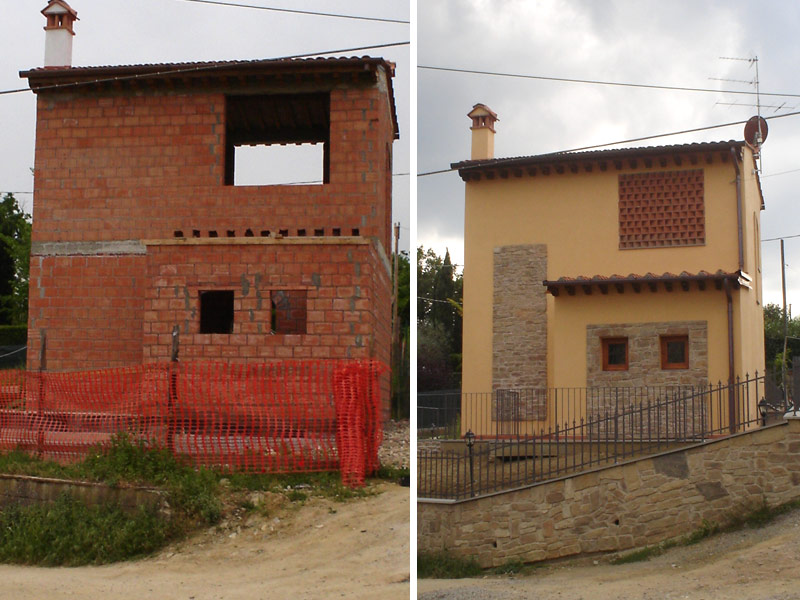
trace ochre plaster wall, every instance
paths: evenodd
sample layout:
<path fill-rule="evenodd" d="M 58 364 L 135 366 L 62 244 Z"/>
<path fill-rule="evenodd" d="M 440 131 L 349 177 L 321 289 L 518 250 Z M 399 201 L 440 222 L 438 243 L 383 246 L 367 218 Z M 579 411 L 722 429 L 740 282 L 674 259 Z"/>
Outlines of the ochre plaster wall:
<path fill-rule="evenodd" d="M 730 158 L 724 163 L 716 156 L 711 165 L 702 160 L 695 168 L 704 168 L 706 244 L 697 246 L 619 250 L 618 179 L 620 174 L 647 171 L 643 168 L 556 174 L 482 180 L 466 183 L 464 298 L 464 336 L 462 389 L 473 393 L 492 389 L 492 348 L 493 252 L 495 247 L 543 243 L 547 248 L 547 279 L 595 275 L 698 272 L 702 270 L 734 272 L 738 269 L 738 251 L 735 170 Z M 588 298 L 547 297 L 548 387 L 585 386 L 585 325 L 591 323 L 685 320 L 709 320 L 709 380 L 727 380 L 727 309 L 723 292 L 712 290 L 698 293 L 694 284 L 691 292 L 650 292 L 617 294 L 611 290 L 606 297 L 596 293 Z M 736 370 L 752 371 L 748 365 L 758 365 L 759 350 L 763 356 L 763 335 L 759 330 L 760 307 L 748 301 L 747 306 L 736 306 Z M 746 205 L 750 211 L 761 200 L 751 176 L 745 175 Z M 688 166 L 668 168 L 654 168 L 650 171 L 681 170 Z M 745 150 L 745 165 L 753 164 L 749 150 Z M 741 293 L 755 299 L 755 293 L 745 289 Z M 581 302 L 579 312 L 573 310 L 575 301 Z M 752 227 L 744 232 L 753 240 Z"/>

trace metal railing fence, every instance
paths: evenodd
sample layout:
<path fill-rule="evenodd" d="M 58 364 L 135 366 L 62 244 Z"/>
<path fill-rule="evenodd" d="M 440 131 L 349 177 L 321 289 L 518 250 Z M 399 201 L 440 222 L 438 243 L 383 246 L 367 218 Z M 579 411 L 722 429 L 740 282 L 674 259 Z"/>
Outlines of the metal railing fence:
<path fill-rule="evenodd" d="M 449 422 L 458 424 L 462 434 L 468 431 L 478 434 L 472 439 L 456 442 L 454 425 L 443 430 L 437 441 L 420 444 L 418 451 L 418 497 L 424 498 L 464 499 L 531 484 L 609 464 L 723 436 L 763 425 L 787 407 L 765 404 L 763 375 L 757 375 L 729 384 L 718 383 L 702 387 L 674 386 L 667 388 L 605 388 L 601 390 L 551 390 L 546 397 L 556 405 L 547 405 L 547 413 L 532 423 L 522 419 L 528 409 L 524 404 L 531 396 L 516 397 L 517 406 L 497 408 L 498 394 L 462 395 L 461 412 Z M 483 411 L 475 411 L 470 399 L 482 396 Z M 504 423 L 502 419 L 472 420 L 475 414 L 480 416 L 509 417 Z M 495 404 L 490 414 L 485 411 L 488 398 Z M 500 403 L 509 399 L 501 395 Z"/>

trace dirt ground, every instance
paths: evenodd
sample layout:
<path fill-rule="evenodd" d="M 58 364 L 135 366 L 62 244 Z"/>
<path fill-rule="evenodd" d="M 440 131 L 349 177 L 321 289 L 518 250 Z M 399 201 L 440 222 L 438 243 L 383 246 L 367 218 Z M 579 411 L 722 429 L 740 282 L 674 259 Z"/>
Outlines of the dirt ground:
<path fill-rule="evenodd" d="M 61 599 L 114 600 L 122 598 L 176 600 L 293 599 L 367 598 L 405 599 L 409 598 L 409 488 L 389 483 L 379 483 L 379 495 L 342 502 L 313 498 L 300 508 L 286 507 L 269 516 L 255 515 L 237 522 L 227 522 L 164 550 L 152 558 L 98 567 L 61 568 L 41 568 L 0 565 L 0 597 L 17 600 Z"/>
<path fill-rule="evenodd" d="M 372 496 L 342 502 L 312 497 L 302 505 L 288 502 L 284 495 L 257 491 L 251 503 L 268 507 L 268 513 L 233 511 L 218 525 L 166 549 L 151 558 L 97 567 L 47 568 L 0 565 L 0 599 L 19 600 L 61 599 L 102 600 L 134 599 L 185 600 L 261 600 L 370 599 L 407 600 L 410 594 L 409 573 L 409 526 L 410 488 L 379 481 Z M 380 453 L 381 464 L 399 467 L 409 465 L 408 421 L 387 423 Z"/>
<path fill-rule="evenodd" d="M 544 567 L 524 576 L 453 580 L 419 580 L 417 597 L 423 600 L 513 600 L 525 598 L 540 600 L 657 600 L 680 599 L 703 600 L 787 600 L 800 598 L 800 511 L 793 511 L 761 529 L 749 529 L 713 537 L 693 546 L 675 548 L 649 561 L 616 566 L 608 563 L 608 557 L 576 560 Z"/>

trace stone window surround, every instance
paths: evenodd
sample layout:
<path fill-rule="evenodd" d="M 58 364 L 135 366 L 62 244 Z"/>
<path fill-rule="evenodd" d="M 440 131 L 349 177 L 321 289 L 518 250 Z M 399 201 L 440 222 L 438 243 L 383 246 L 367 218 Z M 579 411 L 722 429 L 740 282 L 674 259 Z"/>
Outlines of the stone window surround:
<path fill-rule="evenodd" d="M 708 329 L 706 321 L 674 321 L 662 322 L 587 324 L 586 387 L 636 387 L 670 385 L 706 385 L 708 380 Z M 689 364 L 687 369 L 661 369 L 661 351 L 660 336 L 687 335 L 689 343 Z M 602 352 L 601 339 L 606 338 L 621 338 L 628 337 L 628 371 L 603 371 L 602 366 Z"/>

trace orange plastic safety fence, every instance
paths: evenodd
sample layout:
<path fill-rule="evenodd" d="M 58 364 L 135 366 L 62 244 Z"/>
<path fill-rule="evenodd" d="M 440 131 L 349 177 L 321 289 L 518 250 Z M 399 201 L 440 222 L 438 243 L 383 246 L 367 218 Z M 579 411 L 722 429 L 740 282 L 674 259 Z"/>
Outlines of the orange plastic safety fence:
<path fill-rule="evenodd" d="M 377 450 L 381 441 L 379 378 L 387 367 L 374 361 L 322 361 L 289 361 L 262 364 L 192 363 L 149 364 L 138 367 L 67 373 L 0 371 L 0 450 L 19 449 L 58 461 L 72 461 L 84 457 L 94 446 L 108 444 L 115 433 L 123 432 L 189 458 L 194 464 L 247 472 L 302 472 L 340 469 L 346 485 L 363 485 L 364 477 L 378 469 Z"/>

